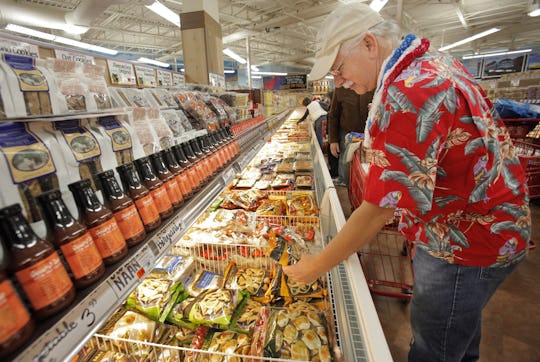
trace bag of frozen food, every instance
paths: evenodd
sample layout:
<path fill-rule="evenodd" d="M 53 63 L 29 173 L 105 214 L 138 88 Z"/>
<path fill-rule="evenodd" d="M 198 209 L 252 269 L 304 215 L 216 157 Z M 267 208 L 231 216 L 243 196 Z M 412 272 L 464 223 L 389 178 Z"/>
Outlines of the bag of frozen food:
<path fill-rule="evenodd" d="M 241 290 L 252 296 L 261 296 L 265 294 L 269 287 L 270 283 L 270 276 L 266 269 L 250 267 L 239 267 L 236 263 L 230 262 L 225 272 L 225 280 L 224 287 L 228 289 Z"/>
<path fill-rule="evenodd" d="M 147 118 L 146 112 L 145 108 L 138 107 L 133 109 L 131 115 L 130 119 L 130 123 L 134 131 L 134 133 L 138 141 L 142 146 L 146 156 L 156 152 L 160 151 L 159 138 L 154 129 L 151 125 Z"/>
<path fill-rule="evenodd" d="M 311 191 L 294 191 L 290 192 L 287 192 L 287 216 L 318 216 L 319 211 L 317 205 L 314 193 Z"/>
<path fill-rule="evenodd" d="M 172 280 L 176 282 L 184 282 L 188 277 L 191 273 L 194 267 L 194 259 L 191 257 L 186 257 L 178 255 L 166 254 L 160 258 L 152 271 L 152 274 Z"/>
<path fill-rule="evenodd" d="M 166 317 L 166 321 L 177 326 L 182 327 L 187 327 L 194 328 L 196 325 L 190 322 L 186 313 L 185 312 L 190 305 L 195 301 L 195 297 L 191 296 L 185 290 L 178 294 L 176 301 Z M 188 342 L 183 344 L 189 344 L 191 341 L 186 341 Z"/>
<path fill-rule="evenodd" d="M 40 236 L 45 236 L 45 226 L 43 222 L 40 208 L 35 198 L 42 193 L 56 189 L 61 189 L 63 197 L 71 212 L 77 215 L 77 210 L 71 194 L 68 189 L 69 179 L 61 149 L 55 138 L 50 133 L 32 130 L 29 126 L 34 122 L 1 122 L 0 127 L 0 152 L 3 156 L 0 160 L 0 198 L 4 206 L 20 203 L 25 216 Z"/>
<path fill-rule="evenodd" d="M 218 288 L 222 285 L 223 281 L 223 275 L 211 272 L 203 269 L 194 274 L 187 279 L 184 286 L 190 295 L 195 297 L 202 293 L 205 290 Z"/>
<path fill-rule="evenodd" d="M 322 298 L 327 295 L 327 290 L 322 285 L 320 280 L 315 281 L 314 283 L 308 284 L 291 279 L 286 276 L 280 264 L 276 264 L 274 274 L 271 285 L 267 293 L 271 295 L 274 300 L 283 300 L 287 303 L 300 299 L 309 300 L 313 298 L 317 299 Z"/>
<path fill-rule="evenodd" d="M 251 355 L 263 357 L 309 361 L 329 362 L 333 360 L 328 334 L 327 321 L 321 313 L 311 312 L 290 308 L 264 307 L 261 312 L 252 337 Z"/>
<path fill-rule="evenodd" d="M 88 63 L 81 63 L 82 72 L 88 92 L 89 96 L 87 100 L 87 106 L 89 111 L 103 111 L 112 108 L 112 100 L 105 79 L 105 74 L 106 68 L 102 66 Z"/>
<path fill-rule="evenodd" d="M 233 190 L 223 194 L 224 199 L 220 207 L 226 209 L 235 209 L 240 208 L 249 211 L 255 211 L 259 206 L 263 199 L 267 198 L 267 194 L 265 192 L 258 190 L 236 191 Z"/>
<path fill-rule="evenodd" d="M 242 303 L 237 309 L 230 326 L 230 329 L 243 333 L 249 333 L 253 329 L 261 311 L 264 305 L 263 303 L 254 299 L 250 297 L 246 297 Z"/>
<path fill-rule="evenodd" d="M 139 311 L 153 320 L 163 322 L 166 318 L 170 310 L 173 306 L 179 294 L 183 289 L 182 284 L 166 278 L 161 278 L 151 274 L 141 282 L 131 294 L 127 297 L 126 305 L 131 308 Z"/>
<path fill-rule="evenodd" d="M 64 96 L 68 111 L 80 113 L 89 111 L 87 104 L 89 100 L 88 86 L 82 72 L 81 68 L 83 63 L 79 62 L 52 58 L 46 58 L 43 63 L 52 74 L 62 95 Z M 96 109 L 92 109 L 94 112 Z"/>
<path fill-rule="evenodd" d="M 217 331 L 211 330 L 207 336 L 202 348 L 202 350 L 207 351 L 207 353 L 200 353 L 196 361 L 201 361 L 201 362 L 210 360 L 217 362 L 225 362 L 239 359 L 241 357 L 236 357 L 232 355 L 249 355 L 251 344 L 251 338 L 246 334 L 233 331 Z"/>
<path fill-rule="evenodd" d="M 202 292 L 188 308 L 185 312 L 188 316 L 189 321 L 196 324 L 204 325 L 222 329 L 227 329 L 238 306 L 246 294 L 238 290 L 221 288 L 217 289 L 210 289 Z"/>

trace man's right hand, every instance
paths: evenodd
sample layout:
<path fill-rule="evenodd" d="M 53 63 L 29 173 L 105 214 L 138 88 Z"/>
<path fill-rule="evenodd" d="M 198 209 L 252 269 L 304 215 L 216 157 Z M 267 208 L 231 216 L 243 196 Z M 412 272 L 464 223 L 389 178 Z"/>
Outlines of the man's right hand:
<path fill-rule="evenodd" d="M 335 142 L 330 144 L 330 151 L 332 155 L 336 158 L 340 157 L 339 156 L 340 150 L 339 146 L 339 142 Z"/>

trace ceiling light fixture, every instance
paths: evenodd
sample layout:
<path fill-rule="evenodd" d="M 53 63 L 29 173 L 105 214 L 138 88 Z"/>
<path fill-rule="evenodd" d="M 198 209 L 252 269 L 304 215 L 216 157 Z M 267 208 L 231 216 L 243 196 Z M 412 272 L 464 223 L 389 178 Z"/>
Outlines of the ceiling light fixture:
<path fill-rule="evenodd" d="M 267 75 L 280 76 L 284 76 L 289 74 L 285 72 L 279 72 L 261 71 L 252 71 L 251 74 L 254 75 Z"/>
<path fill-rule="evenodd" d="M 226 69 L 225 68 L 224 73 L 229 74 L 234 74 L 236 71 L 232 69 L 228 70 L 230 69 Z"/>
<path fill-rule="evenodd" d="M 146 9 L 147 8 L 155 13 L 160 16 L 177 26 L 180 27 L 180 18 L 179 14 L 176 13 L 158 1 L 157 0 L 151 5 L 146 5 Z"/>
<path fill-rule="evenodd" d="M 255 65 L 251 65 L 250 67 L 252 71 L 255 71 L 256 72 L 261 70 Z"/>
<path fill-rule="evenodd" d="M 458 18 L 465 29 L 468 29 L 468 23 L 467 23 L 463 13 L 460 5 L 457 5 L 456 10 L 456 11 Z"/>
<path fill-rule="evenodd" d="M 525 53 L 531 52 L 533 50 L 531 49 L 525 49 L 521 50 L 512 51 L 500 52 L 488 53 L 473 55 L 467 55 L 462 57 L 462 59 L 470 59 L 483 58 L 496 56 L 507 55 Z"/>
<path fill-rule="evenodd" d="M 369 5 L 371 9 L 377 12 L 380 12 L 383 7 L 385 6 L 388 1 L 389 0 L 373 0 Z"/>
<path fill-rule="evenodd" d="M 539 6 L 538 4 L 536 9 L 532 9 L 528 14 L 528 16 L 533 17 L 535 17 L 540 16 L 540 4 Z"/>
<path fill-rule="evenodd" d="M 437 50 L 442 51 L 443 51 L 462 45 L 472 41 L 486 36 L 492 34 L 501 30 L 501 28 L 492 28 L 485 31 L 469 37 L 443 47 L 442 47 Z"/>
<path fill-rule="evenodd" d="M 145 57 L 141 57 L 136 61 L 143 63 L 154 65 L 162 67 L 170 67 L 170 64 L 168 63 L 162 62 L 157 60 L 151 59 Z"/>
<path fill-rule="evenodd" d="M 242 64 L 246 64 L 247 62 L 247 60 L 246 60 L 240 56 L 230 49 L 229 48 L 225 48 L 224 50 L 223 48 L 223 53 L 228 56 L 232 58 Z"/>
<path fill-rule="evenodd" d="M 260 76 L 256 75 L 251 76 L 252 79 L 262 79 L 262 76 L 258 75 Z"/>
<path fill-rule="evenodd" d="M 88 50 L 102 53 L 110 55 L 114 55 L 118 54 L 118 51 L 87 43 L 51 34 L 38 31 L 25 27 L 14 24 L 7 24 L 5 28 L 7 30 L 22 34 L 27 36 L 31 36 L 50 41 L 58 42 L 59 43 L 76 47 Z"/>

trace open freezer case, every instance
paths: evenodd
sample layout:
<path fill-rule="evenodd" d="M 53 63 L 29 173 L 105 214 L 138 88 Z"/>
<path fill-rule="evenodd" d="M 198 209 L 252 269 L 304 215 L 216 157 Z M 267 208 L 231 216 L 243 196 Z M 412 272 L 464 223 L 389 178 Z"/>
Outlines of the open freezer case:
<path fill-rule="evenodd" d="M 312 167 L 312 186 L 310 190 L 290 188 L 278 190 L 271 188 L 261 190 L 252 188 L 257 182 L 240 184 L 245 174 L 252 174 L 254 161 L 259 165 L 270 157 L 266 154 L 260 155 L 271 142 L 257 136 L 244 143 L 244 156 L 237 164 L 237 175 L 228 172 L 226 179 L 231 182 L 219 190 L 218 184 L 200 203 L 190 209 L 197 217 L 172 246 L 168 261 L 158 260 L 159 265 L 127 298 L 127 308 L 121 307 L 100 328 L 81 352 L 81 356 L 92 350 L 94 361 L 130 355 L 135 360 L 170 361 L 246 361 L 250 360 L 303 361 L 390 361 L 391 357 L 357 256 L 353 255 L 318 281 L 316 286 L 294 285 L 280 271 L 282 266 L 299 258 L 301 252 L 320 250 L 344 225 L 345 219 L 321 151 L 314 137 L 303 139 L 296 134 L 295 140 L 302 143 L 301 151 L 309 150 Z M 182 267 L 168 274 L 157 298 L 155 289 L 145 294 L 146 286 L 158 283 L 152 274 L 180 258 Z M 161 303 L 157 311 L 145 304 L 149 298 L 159 299 Z M 250 326 L 238 324 L 245 312 L 249 315 Z M 221 207 L 227 203 L 242 207 Z M 300 199 L 295 208 L 291 205 Z M 279 130 L 272 136 L 278 138 Z M 252 204 L 258 198 L 259 204 Z"/>

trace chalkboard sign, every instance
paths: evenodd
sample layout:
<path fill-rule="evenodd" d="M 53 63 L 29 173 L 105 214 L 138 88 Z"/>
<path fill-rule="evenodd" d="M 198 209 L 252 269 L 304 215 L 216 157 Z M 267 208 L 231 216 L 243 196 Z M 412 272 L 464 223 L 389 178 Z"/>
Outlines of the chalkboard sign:
<path fill-rule="evenodd" d="M 268 90 L 280 90 L 303 89 L 307 89 L 307 75 L 303 74 L 301 75 L 272 76 L 263 76 L 263 89 Z"/>

